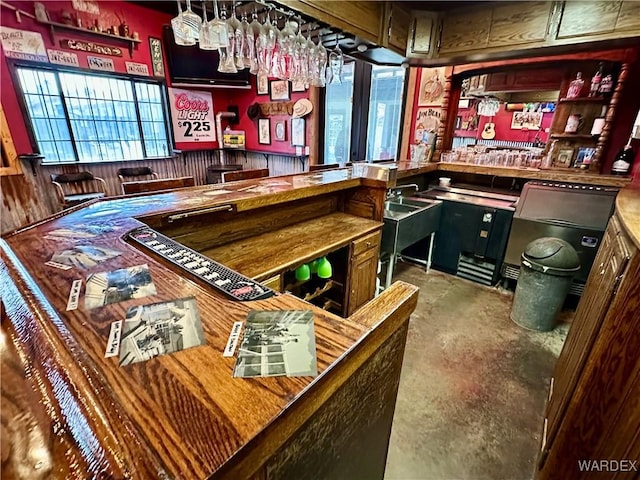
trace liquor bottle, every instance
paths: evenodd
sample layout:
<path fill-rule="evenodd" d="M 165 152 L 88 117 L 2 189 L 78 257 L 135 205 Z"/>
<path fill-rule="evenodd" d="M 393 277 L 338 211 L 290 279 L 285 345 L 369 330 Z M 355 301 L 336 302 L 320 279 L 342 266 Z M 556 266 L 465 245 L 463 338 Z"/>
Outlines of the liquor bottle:
<path fill-rule="evenodd" d="M 589 97 L 593 97 L 598 95 L 599 88 L 602 80 L 603 68 L 603 63 L 600 63 L 597 71 L 594 75 L 591 80 L 591 84 L 590 88 Z"/>
<path fill-rule="evenodd" d="M 570 99 L 579 97 L 584 84 L 584 79 L 583 81 L 581 72 L 578 72 L 576 78 L 572 81 L 570 83 L 567 93 L 566 98 Z"/>
<path fill-rule="evenodd" d="M 635 154 L 632 149 L 631 142 L 633 137 L 631 135 L 627 143 L 620 151 L 616 156 L 612 165 L 611 174 L 616 175 L 626 175 L 630 172 L 632 164 L 634 160 Z"/>

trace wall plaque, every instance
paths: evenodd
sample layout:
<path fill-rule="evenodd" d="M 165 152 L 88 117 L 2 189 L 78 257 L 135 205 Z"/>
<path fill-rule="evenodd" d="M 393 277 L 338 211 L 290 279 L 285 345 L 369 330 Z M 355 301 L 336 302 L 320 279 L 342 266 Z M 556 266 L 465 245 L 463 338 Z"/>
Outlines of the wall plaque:
<path fill-rule="evenodd" d="M 164 67 L 164 63 L 161 40 L 157 38 L 150 37 L 149 39 L 150 51 L 152 63 L 153 76 L 160 77 L 165 77 Z"/>
<path fill-rule="evenodd" d="M 127 73 L 136 75 L 149 76 L 149 70 L 147 65 L 145 64 L 133 62 L 125 62 Z"/>
<path fill-rule="evenodd" d="M 48 61 L 46 50 L 42 37 L 40 33 L 21 30 L 0 26 L 0 38 L 6 57 L 44 62 Z"/>
<path fill-rule="evenodd" d="M 119 57 L 123 56 L 123 52 L 121 48 L 112 46 L 77 40 L 69 39 L 60 40 L 60 46 L 67 49 L 79 51 L 83 51 L 89 53 L 94 53 L 104 55 Z"/>
<path fill-rule="evenodd" d="M 78 56 L 74 53 L 61 51 L 59 50 L 47 49 L 47 52 L 50 62 L 56 64 L 70 66 L 79 67 Z"/>
<path fill-rule="evenodd" d="M 89 68 L 95 70 L 115 72 L 115 68 L 113 60 L 109 58 L 92 56 L 88 55 L 87 58 Z"/>

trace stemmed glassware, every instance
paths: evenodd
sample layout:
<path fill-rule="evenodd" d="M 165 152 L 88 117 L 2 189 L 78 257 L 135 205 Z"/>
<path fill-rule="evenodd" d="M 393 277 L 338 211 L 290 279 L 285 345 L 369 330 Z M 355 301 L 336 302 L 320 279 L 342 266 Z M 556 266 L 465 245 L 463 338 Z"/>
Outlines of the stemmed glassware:
<path fill-rule="evenodd" d="M 342 84 L 341 78 L 343 67 L 344 62 L 344 58 L 341 50 L 339 46 L 339 40 L 337 32 L 336 35 L 336 43 L 334 48 L 329 54 L 328 58 L 329 62 L 328 77 L 328 84 Z"/>
<path fill-rule="evenodd" d="M 226 35 L 228 42 L 226 46 L 220 46 L 219 51 L 219 62 L 218 71 L 222 73 L 237 73 L 237 69 L 235 63 L 235 39 L 234 41 L 235 31 L 226 19 L 226 10 L 223 5 L 221 13 L 221 20 L 224 24 L 226 29 Z"/>
<path fill-rule="evenodd" d="M 175 41 L 177 45 L 186 46 L 190 46 L 195 45 L 196 41 L 190 34 L 190 29 L 185 25 L 183 13 L 181 8 L 181 4 L 180 0 L 177 0 L 178 8 L 178 15 L 171 20 L 171 23 Z"/>
<path fill-rule="evenodd" d="M 319 34 L 317 44 L 312 41 L 312 25 L 306 24 L 306 37 L 303 33 L 302 19 L 297 17 L 293 18 L 291 11 L 284 21 L 282 30 L 278 29 L 278 19 L 272 15 L 273 6 L 268 6 L 262 25 L 255 9 L 251 15 L 251 23 L 247 21 L 248 11 L 238 12 L 241 20 L 236 16 L 235 3 L 231 14 L 231 18 L 227 19 L 227 9 L 223 5 L 219 16 L 217 0 L 212 0 L 213 18 L 209 21 L 207 13 L 206 0 L 202 0 L 203 19 L 191 10 L 191 0 L 186 0 L 186 10 L 182 10 L 181 0 L 177 0 L 178 14 L 171 22 L 176 44 L 188 46 L 198 43 L 203 50 L 219 50 L 219 60 L 218 71 L 225 73 L 233 73 L 246 68 L 254 75 L 264 75 L 294 82 L 302 82 L 306 86 L 324 86 L 328 83 L 340 84 L 344 59 L 336 34 L 336 44 L 329 54 L 323 45 Z"/>
<path fill-rule="evenodd" d="M 202 23 L 202 19 L 196 14 L 191 10 L 191 0 L 186 0 L 186 5 L 187 7 L 185 11 L 181 13 L 182 19 L 183 24 L 186 30 L 188 37 L 192 39 L 195 43 L 199 41 L 199 36 L 200 28 Z"/>

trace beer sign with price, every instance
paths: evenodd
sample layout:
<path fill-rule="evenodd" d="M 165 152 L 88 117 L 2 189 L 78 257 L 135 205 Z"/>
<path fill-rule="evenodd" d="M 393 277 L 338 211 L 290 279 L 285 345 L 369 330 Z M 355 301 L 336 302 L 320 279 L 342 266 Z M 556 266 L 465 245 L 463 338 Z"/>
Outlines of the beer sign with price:
<path fill-rule="evenodd" d="M 215 123 L 212 105 L 212 96 L 210 92 L 192 91 L 175 88 L 169 88 L 170 104 L 174 134 L 176 143 L 193 142 L 210 142 L 216 140 L 215 133 Z"/>

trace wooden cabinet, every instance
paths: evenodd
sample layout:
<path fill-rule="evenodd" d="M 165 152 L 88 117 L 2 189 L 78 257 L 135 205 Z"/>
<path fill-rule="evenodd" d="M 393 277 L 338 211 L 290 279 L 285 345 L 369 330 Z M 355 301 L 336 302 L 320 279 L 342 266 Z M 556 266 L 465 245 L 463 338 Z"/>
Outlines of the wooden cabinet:
<path fill-rule="evenodd" d="M 553 90 L 559 90 L 563 81 L 564 73 L 564 69 L 560 68 L 539 68 L 537 69 L 511 69 L 507 71 L 488 74 L 485 85 L 485 92 L 530 91 Z"/>
<path fill-rule="evenodd" d="M 414 11 L 407 51 L 408 58 L 437 59 L 445 63 L 459 62 L 467 55 L 501 53 L 500 58 L 513 58 L 536 55 L 539 48 L 559 46 L 591 41 L 640 37 L 640 2 L 632 0 L 618 1 L 555 1 L 494 2 L 472 7 L 458 8 L 438 13 L 426 11 Z"/>
<path fill-rule="evenodd" d="M 350 315 L 361 306 L 372 298 L 375 294 L 381 233 L 377 232 L 351 243 L 351 250 L 350 269 L 348 286 L 349 284 L 347 307 L 348 315 Z"/>
<path fill-rule="evenodd" d="M 555 369 L 551 384 L 539 461 L 538 479 L 577 478 L 578 459 L 637 459 L 628 455 L 633 446 L 640 415 L 637 400 L 640 390 L 640 338 L 637 333 L 640 326 L 638 280 L 640 273 L 640 258 L 636 245 L 621 225 L 618 216 L 614 215 L 610 221 L 567 338 Z"/>
<path fill-rule="evenodd" d="M 473 9 L 465 8 L 443 14 L 438 56 L 445 56 L 449 54 L 480 50 L 489 48 L 493 50 L 510 49 L 514 46 L 534 46 L 541 45 L 545 40 L 550 16 L 552 9 L 552 2 L 538 1 L 540 2 L 524 2 L 501 4 L 492 7 L 484 6 Z"/>
<path fill-rule="evenodd" d="M 565 1 L 562 16 L 558 27 L 556 40 L 588 41 L 598 39 L 618 38 L 622 36 L 640 36 L 640 3 L 636 1 Z"/>
<path fill-rule="evenodd" d="M 378 44 L 384 16 L 385 2 L 355 1 L 346 2 L 340 1 L 306 0 L 281 0 L 279 3 L 310 17 L 327 24 L 353 34 L 361 38 Z"/>
<path fill-rule="evenodd" d="M 439 31 L 438 15 L 434 12 L 418 11 L 412 13 L 411 25 L 408 36 L 406 56 L 410 58 L 415 57 L 431 57 L 437 45 L 437 34 Z"/>
<path fill-rule="evenodd" d="M 411 14 L 396 2 L 385 1 L 384 18 L 381 27 L 382 27 L 378 43 L 382 46 L 390 49 L 404 56 L 407 48 L 407 41 L 409 29 L 411 22 Z"/>

